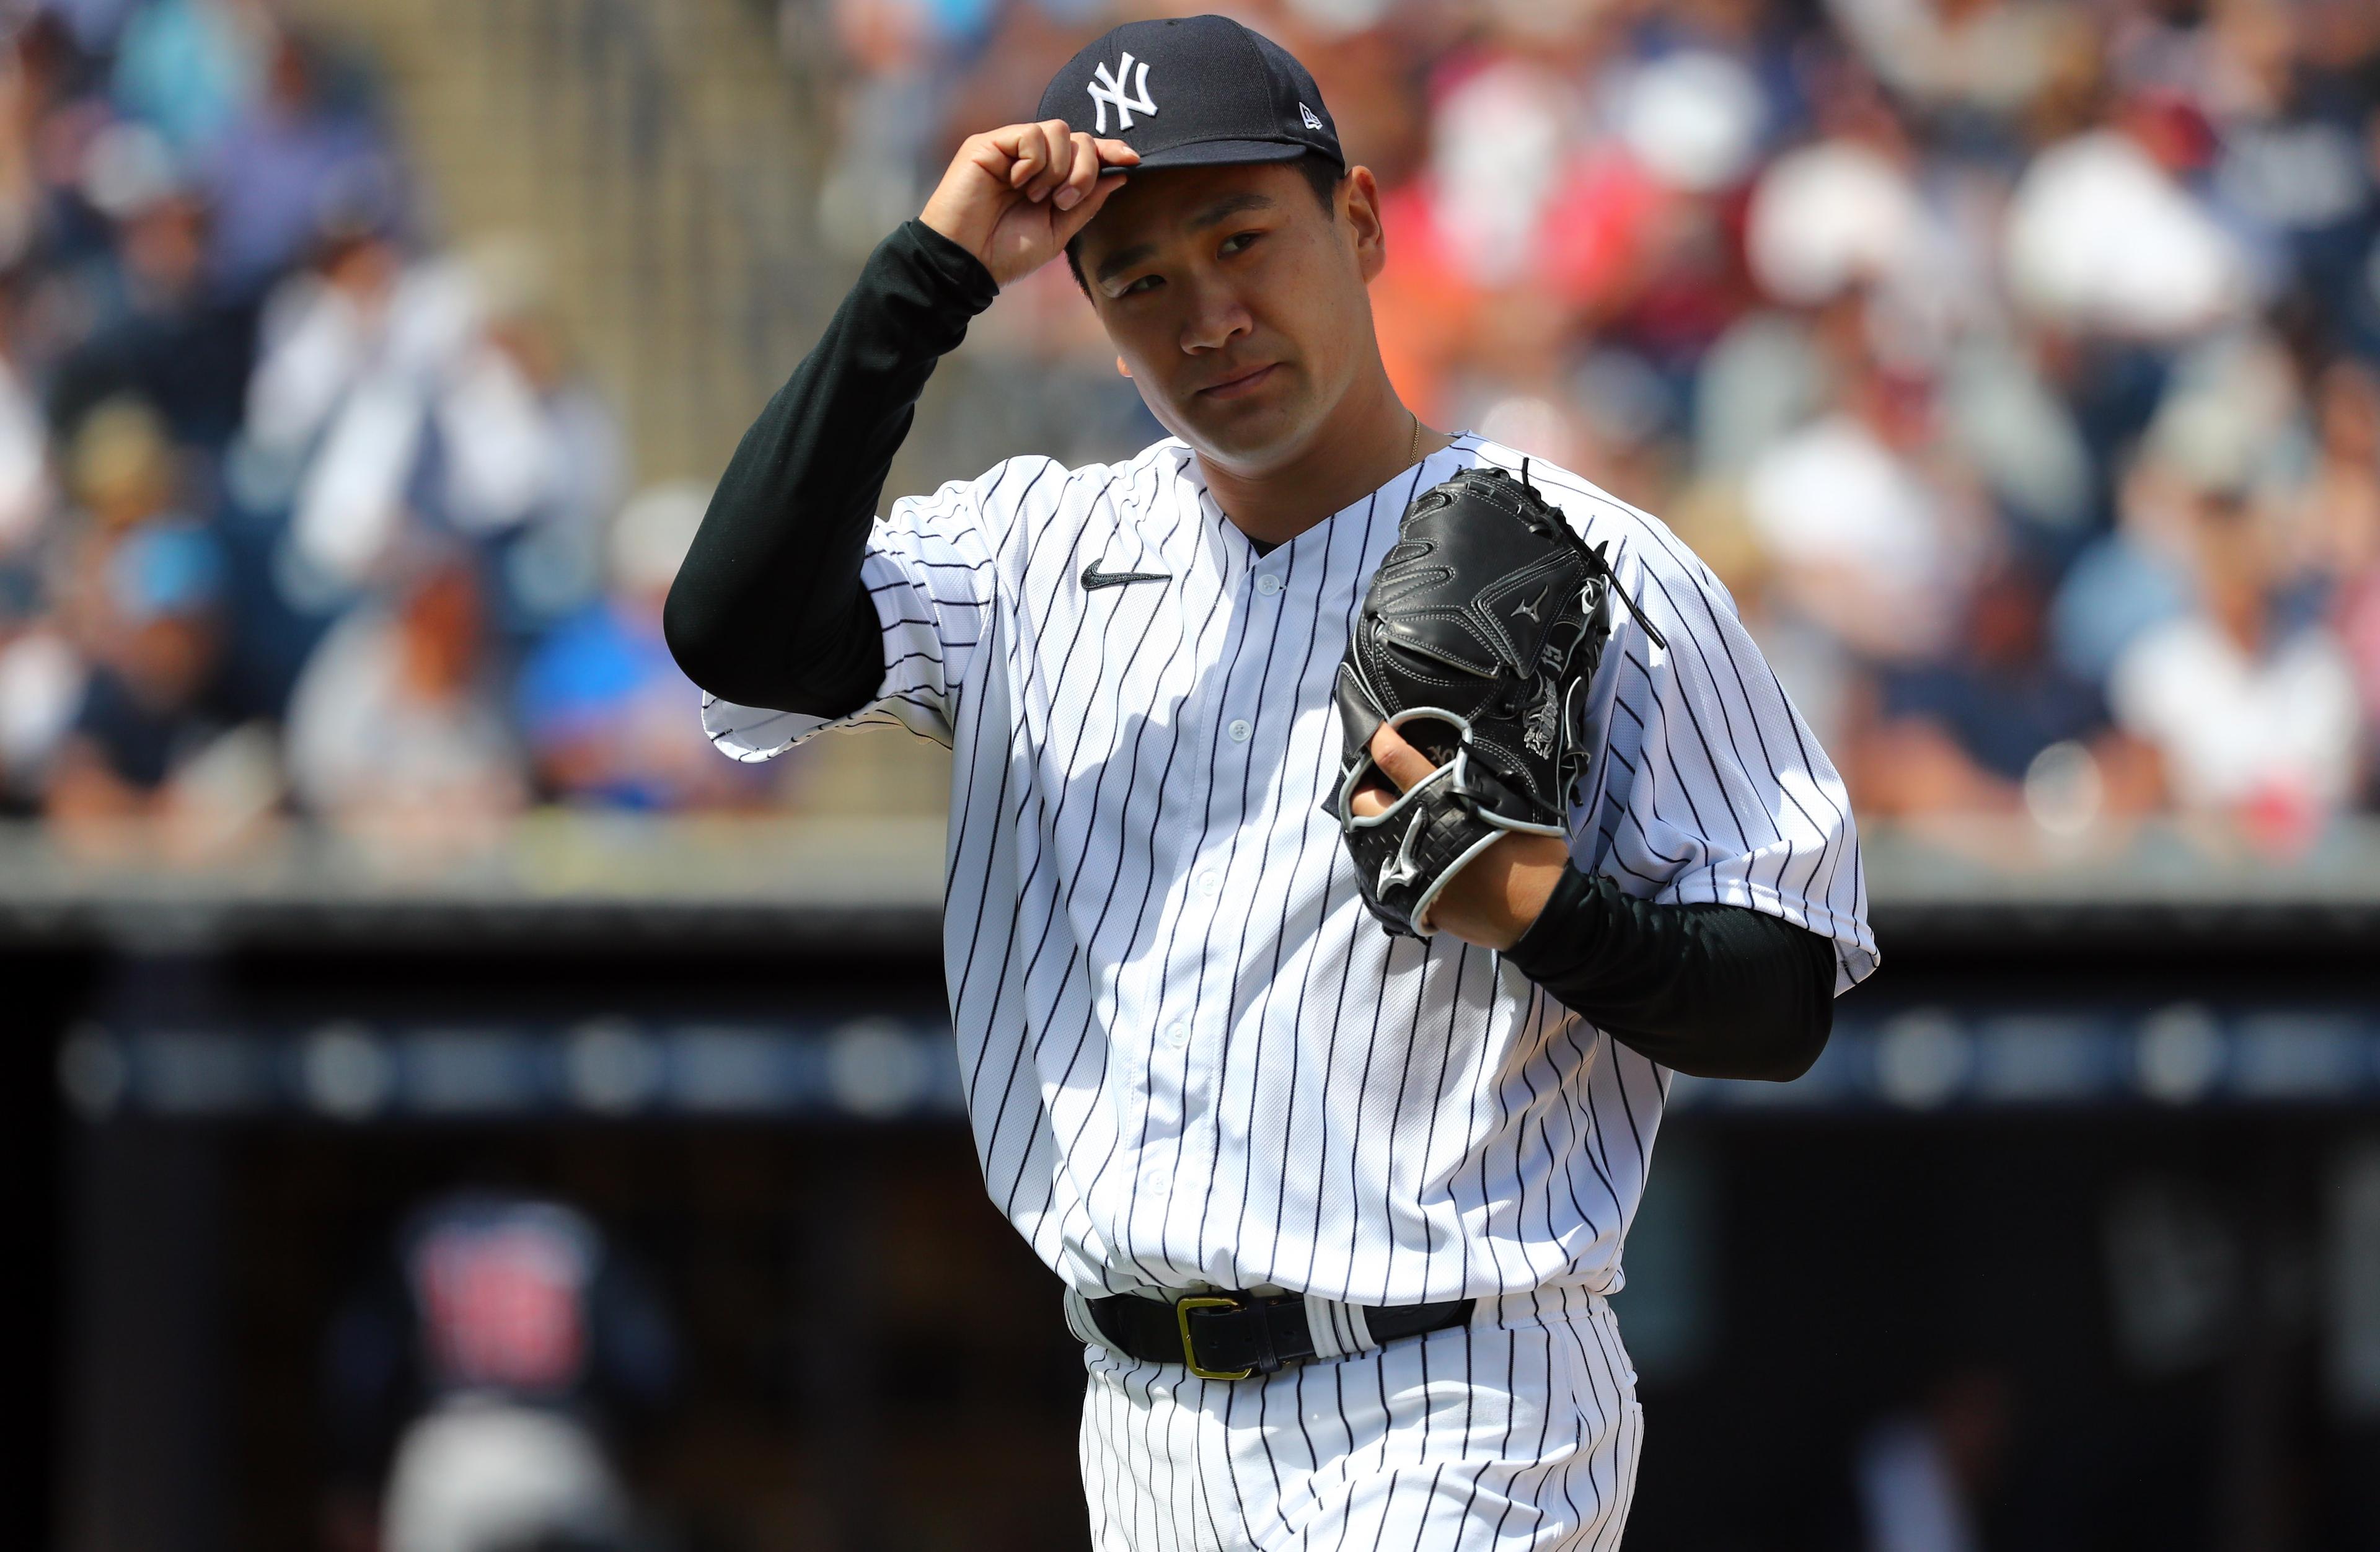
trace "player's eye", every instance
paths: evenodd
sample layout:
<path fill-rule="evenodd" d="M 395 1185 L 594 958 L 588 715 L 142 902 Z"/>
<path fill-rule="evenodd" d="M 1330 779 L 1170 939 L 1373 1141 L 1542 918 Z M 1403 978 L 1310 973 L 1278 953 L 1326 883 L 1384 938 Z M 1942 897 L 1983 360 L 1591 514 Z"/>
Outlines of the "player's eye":
<path fill-rule="evenodd" d="M 1234 234 L 1224 241 L 1220 248 L 1221 252 L 1228 254 L 1243 251 L 1264 234 L 1257 231 L 1247 231 Z"/>
<path fill-rule="evenodd" d="M 1161 277 L 1154 274 L 1139 276 L 1116 292 L 1117 297 L 1128 296 L 1151 290 L 1162 284 Z"/>

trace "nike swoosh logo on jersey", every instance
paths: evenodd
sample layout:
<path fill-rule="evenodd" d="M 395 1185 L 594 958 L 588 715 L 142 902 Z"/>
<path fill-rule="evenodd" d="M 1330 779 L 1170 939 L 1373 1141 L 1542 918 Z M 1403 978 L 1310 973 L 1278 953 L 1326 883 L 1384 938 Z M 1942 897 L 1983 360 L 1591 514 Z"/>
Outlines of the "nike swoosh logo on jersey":
<path fill-rule="evenodd" d="M 1096 561 L 1086 566 L 1080 576 L 1081 587 L 1087 591 L 1104 588 L 1123 586 L 1138 582 L 1169 580 L 1171 574 L 1134 572 L 1102 572 Z"/>

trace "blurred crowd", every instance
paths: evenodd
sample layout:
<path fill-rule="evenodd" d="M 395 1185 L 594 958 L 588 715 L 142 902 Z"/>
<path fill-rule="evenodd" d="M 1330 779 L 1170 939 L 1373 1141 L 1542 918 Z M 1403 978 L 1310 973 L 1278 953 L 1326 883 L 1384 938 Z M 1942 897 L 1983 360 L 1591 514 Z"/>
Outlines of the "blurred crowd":
<path fill-rule="evenodd" d="M 1870 818 L 2026 813 L 2053 836 L 2146 811 L 2219 817 L 2281 852 L 2309 846 L 2333 815 L 2380 803 L 2374 757 L 2380 697 L 2380 5 L 2344 0 L 1268 0 L 1230 7 L 1312 66 L 1351 153 L 1386 189 L 1390 260 L 1373 298 L 1393 379 L 1424 416 L 1566 464 L 1668 520 L 1719 573 Z M 826 28 L 797 0 L 785 12 L 790 47 L 844 51 L 843 142 L 821 212 L 829 233 L 859 247 L 910 210 L 958 136 L 1026 114 L 1053 65 L 1099 28 L 1153 8 L 1082 0 L 836 0 Z M 1035 358 L 1044 375 L 1112 394 L 1109 353 L 1059 273 L 995 308 L 986 348 Z"/>
<path fill-rule="evenodd" d="M 2217 817 L 2283 853 L 2312 846 L 2332 817 L 2380 802 L 2380 7 L 2362 0 L 1264 0 L 1234 8 L 1312 65 L 1348 146 L 1386 190 L 1391 259 L 1373 295 L 1391 374 L 1423 414 L 1570 466 L 1666 519 L 1713 564 L 1871 818 L 2022 814 L 2053 836 L 2146 812 Z M 634 489 L 615 419 L 576 366 L 531 247 L 438 242 L 370 73 L 257 0 L 18 0 L 0 53 L 0 813 L 44 815 L 68 839 L 202 851 L 294 812 L 410 844 L 470 838 L 534 803 L 662 808 L 784 803 L 786 776 L 721 761 L 694 733 L 689 687 L 660 642 L 657 608 L 706 498 L 699 484 Z M 818 230 L 854 258 L 917 206 L 961 136 L 1025 115 L 1057 62 L 1132 8 L 1092 0 L 783 0 L 781 34 L 797 67 L 829 85 Z M 1004 295 L 947 376 L 960 396 L 940 452 L 1113 456 L 1155 437 L 1062 268 Z"/>
<path fill-rule="evenodd" d="M 62 838 L 95 846 L 198 854 L 235 844 L 263 818 L 296 811 L 406 847 L 468 844 L 524 806 L 546 799 L 650 808 L 764 796 L 698 736 L 693 695 L 660 641 L 659 605 L 708 493 L 679 483 L 625 492 L 621 430 L 574 366 L 533 248 L 506 240 L 457 249 L 436 242 L 371 73 L 255 0 L 62 0 L 6 9 L 0 59 L 0 812 L 45 815 Z"/>

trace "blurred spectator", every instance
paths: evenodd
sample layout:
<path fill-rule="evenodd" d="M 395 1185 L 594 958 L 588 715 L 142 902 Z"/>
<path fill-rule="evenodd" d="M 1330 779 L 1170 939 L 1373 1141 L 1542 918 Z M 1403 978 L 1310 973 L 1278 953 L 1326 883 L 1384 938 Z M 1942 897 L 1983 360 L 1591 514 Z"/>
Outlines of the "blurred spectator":
<path fill-rule="evenodd" d="M 2009 216 L 2006 263 L 2013 297 L 2032 316 L 2056 326 L 2155 341 L 2180 338 L 2239 315 L 2253 298 L 2246 257 L 2207 208 L 2177 181 L 2173 164 L 2197 152 L 2195 125 L 2173 123 L 2186 111 L 2171 104 L 2143 103 L 2115 127 L 2097 129 L 2044 152 L 2032 164 L 2016 190 Z"/>
<path fill-rule="evenodd" d="M 720 759 L 702 741 L 686 737 L 686 708 L 699 697 L 670 655 L 661 627 L 662 604 L 709 502 L 709 489 L 691 481 L 649 488 L 628 503 L 613 526 L 609 547 L 610 594 L 556 627 L 529 658 L 519 679 L 519 713 L 543 791 L 568 801 L 655 809 L 723 802 L 756 793 L 757 770 Z"/>
<path fill-rule="evenodd" d="M 2088 46 L 2088 22 L 2070 6 L 2017 0 L 1834 0 L 1827 8 L 1876 76 L 1914 108 L 1962 128 L 2016 120 L 2055 80 L 2071 52 Z"/>
<path fill-rule="evenodd" d="M 2321 374 L 2315 386 L 2315 463 L 2305 488 L 2306 515 L 2301 527 L 2317 552 L 2312 563 L 2352 580 L 2366 577 L 2380 562 L 2380 371 L 2362 360 L 2349 358 L 2333 361 Z"/>
<path fill-rule="evenodd" d="M 387 550 L 413 529 L 431 525 L 470 542 L 489 555 L 495 626 L 517 640 L 579 605 L 595 588 L 599 520 L 614 497 L 617 434 L 602 406 L 572 374 L 553 324 L 538 306 L 534 260 L 519 249 L 491 245 L 470 255 L 408 264 L 390 234 L 371 227 L 326 233 L 317 265 L 284 283 L 266 306 L 261 359 L 249 387 L 247 427 L 234 458 L 250 500 L 292 507 L 278 574 L 298 607 L 334 606 L 364 585 Z"/>
<path fill-rule="evenodd" d="M 1925 218 L 1918 190 L 1903 167 L 1883 150 L 1863 141 L 1835 139 L 1789 152 L 1766 169 L 1755 188 L 1747 212 L 1746 242 L 1753 271 L 1770 296 L 1791 305 L 1815 306 L 1832 301 L 1855 288 L 1907 282 L 1921 262 Z"/>
<path fill-rule="evenodd" d="M 2025 779 L 2046 750 L 2088 740 L 2104 722 L 2105 709 L 2095 687 L 2068 672 L 2044 650 L 2046 599 L 2038 577 L 2021 564 L 2010 564 L 1985 579 L 1967 602 L 1961 632 L 1954 649 L 1937 660 L 1888 673 L 1883 679 L 1877 727 L 1846 755 L 1862 771 L 1873 812 L 1899 817 L 1941 812 L 2013 812 L 2021 806 Z"/>
<path fill-rule="evenodd" d="M 261 88 L 205 157 L 206 178 L 218 215 L 213 230 L 212 264 L 215 282 L 229 297 L 246 297 L 260 294 L 280 271 L 301 257 L 321 228 L 367 211 L 394 216 L 399 197 L 395 163 L 359 96 L 361 84 L 313 44 L 285 29 L 272 35 Z"/>
<path fill-rule="evenodd" d="M 1846 388 L 1847 406 L 1774 443 L 1744 474 L 1744 498 L 1752 529 L 1778 570 L 1779 588 L 1797 608 L 1858 652 L 1881 662 L 1933 658 L 1948 649 L 1975 575 L 1997 545 L 1970 479 L 1938 448 L 1926 457 L 1926 386 L 1871 372 Z"/>
<path fill-rule="evenodd" d="M 50 395 L 50 415 L 59 426 L 71 429 L 92 406 L 116 395 L 138 394 L 163 413 L 178 438 L 210 448 L 220 447 L 237 425 L 242 390 L 250 369 L 255 324 L 253 308 L 222 303 L 209 285 L 207 262 L 211 213 L 200 194 L 186 183 L 163 139 L 142 125 L 122 122 L 100 131 L 86 150 L 82 193 L 96 212 L 111 224 L 113 242 L 109 258 L 83 265 L 83 299 L 93 314 L 90 331 L 56 365 Z"/>
<path fill-rule="evenodd" d="M 2008 1377 L 1995 1367 L 1971 1366 L 1953 1370 L 1934 1382 L 1918 1408 L 1877 1422 L 1860 1438 L 1853 1465 L 1865 1552 L 1984 1552 L 1983 1509 L 1998 1486 L 2013 1417 L 2013 1397 Z"/>
<path fill-rule="evenodd" d="M 409 574 L 390 602 L 362 604 L 333 628 L 308 664 L 292 697 L 287 731 L 287 759 L 292 788 L 306 810 L 396 847 L 467 848 L 522 806 L 528 795 L 525 761 L 506 717 L 490 655 L 479 585 L 468 561 L 449 552 L 407 557 Z"/>
<path fill-rule="evenodd" d="M 112 93 L 126 115 L 152 127 L 174 151 L 185 156 L 202 156 L 217 144 L 252 100 L 273 46 L 270 27 L 258 7 L 234 0 L 159 0 L 132 9 L 116 42 Z"/>
<path fill-rule="evenodd" d="M 13 623 L 0 628 L 0 813 L 14 815 L 34 810 L 45 787 L 50 763 L 78 713 L 87 683 L 85 664 L 72 646 L 53 629 Z"/>
<path fill-rule="evenodd" d="M 117 834 L 136 848 L 141 840 L 123 831 L 124 821 L 155 818 L 166 823 L 160 836 L 173 851 L 204 850 L 222 843 L 273 806 L 279 789 L 271 744 L 260 731 L 231 726 L 213 693 L 221 644 L 219 548 L 204 529 L 181 521 L 148 524 L 107 548 L 103 595 L 94 607 L 94 663 L 74 720 L 48 764 L 47 812 L 67 839 L 104 845 Z"/>
<path fill-rule="evenodd" d="M 43 540 L 55 496 L 50 480 L 45 430 L 37 406 L 5 355 L 0 355 L 0 567 L 18 563 Z"/>
<path fill-rule="evenodd" d="M 2172 797 L 2183 809 L 2235 816 L 2275 841 L 2301 845 L 2355 792 L 2360 747 L 2357 697 L 2351 668 L 2340 643 L 2318 618 L 2293 622 L 2275 597 L 2281 576 L 2269 513 L 2245 491 L 2217 487 L 2191 493 L 2185 539 L 2195 587 L 2187 611 L 2144 631 L 2119 655 L 2110 673 L 2108 693 L 2119 724 L 2157 751 Z"/>
<path fill-rule="evenodd" d="M 2338 362 L 2323 377 L 2318 403 L 2320 452 L 2316 472 L 2309 483 L 2310 530 L 2343 582 L 2338 615 L 2342 643 L 2349 653 L 2361 703 L 2366 806 L 2380 799 L 2373 780 L 2380 769 L 2380 376 L 2362 362 Z"/>
<path fill-rule="evenodd" d="M 2361 737 L 2354 684 L 2345 649 L 2323 616 L 2323 597 L 2350 572 L 2356 478 L 2338 469 L 2338 452 L 2356 458 L 2351 388 L 2338 383 L 2327 409 L 2328 472 L 2309 445 L 2296 360 L 2275 341 L 2251 332 L 2207 340 L 2174 361 L 2168 388 L 2124 480 L 2119 532 L 2072 569 L 2059 607 L 2066 661 L 2104 680 L 2117 724 L 2155 753 L 2170 800 L 2186 810 L 2240 817 L 2268 840 L 2299 844 L 2355 793 Z"/>
<path fill-rule="evenodd" d="M 460 1192 L 425 1205 L 397 1231 L 390 1267 L 370 1277 L 337 1317 L 325 1346 L 325 1392 L 345 1483 L 333 1507 L 334 1522 L 378 1519 L 377 1545 L 390 1552 L 504 1552 L 533 1546 L 599 1552 L 631 1546 L 632 1505 L 608 1458 L 606 1433 L 663 1401 L 674 1382 L 675 1341 L 665 1313 L 643 1280 L 617 1257 L 594 1222 L 563 1203 L 487 1190 Z M 358 1513 L 374 1478 L 385 1478 L 377 1516 Z"/>
<path fill-rule="evenodd" d="M 277 574 L 301 607 L 327 604 L 351 594 L 403 527 L 403 502 L 419 441 L 418 390 L 411 381 L 454 347 L 467 307 L 455 271 L 442 267 L 408 277 L 403 254 L 389 233 L 370 225 L 328 227 L 320 236 L 315 264 L 282 282 L 264 305 L 258 365 L 247 389 L 246 421 L 229 469 L 248 503 L 263 509 L 292 508 Z"/>
<path fill-rule="evenodd" d="M 219 671 L 225 632 L 223 549 L 212 530 L 179 509 L 176 458 L 161 419 L 140 401 L 118 399 L 88 415 L 73 443 L 72 479 L 86 522 L 78 542 L 62 559 L 74 579 L 66 623 L 89 661 L 76 713 L 52 750 L 32 752 L 45 770 L 45 811 L 67 838 L 90 843 L 147 843 L 126 825 L 152 818 L 165 823 L 164 839 L 188 849 L 224 843 L 278 801 L 278 780 L 270 743 L 259 731 L 238 729 L 221 697 Z M 50 667 L 52 686 L 63 677 Z"/>
<path fill-rule="evenodd" d="M 492 562 L 498 628 L 516 646 L 594 597 L 601 585 L 603 523 L 619 497 L 621 432 L 604 404 L 577 375 L 559 323 L 544 306 L 539 261 L 524 246 L 492 244 L 468 256 L 480 309 L 477 335 L 462 343 L 431 408 L 432 446 L 443 473 L 434 508 L 448 525 L 477 542 Z"/>
<path fill-rule="evenodd" d="M 941 0 L 925 5 L 907 0 L 837 0 L 826 6 L 836 46 L 851 66 L 832 77 L 838 132 L 831 164 L 821 188 L 820 221 L 827 237 L 855 256 L 864 254 L 890 229 L 916 213 L 940 172 L 940 105 L 961 50 L 978 42 L 996 9 L 990 0 Z M 1026 102 L 1048 74 L 1044 69 L 1026 88 Z M 1030 26 L 1030 18 L 1012 18 L 1011 27 Z M 1054 63 L 1062 61 L 1072 45 L 1059 50 Z M 1033 6 L 1013 6 L 1011 12 L 1029 12 Z"/>

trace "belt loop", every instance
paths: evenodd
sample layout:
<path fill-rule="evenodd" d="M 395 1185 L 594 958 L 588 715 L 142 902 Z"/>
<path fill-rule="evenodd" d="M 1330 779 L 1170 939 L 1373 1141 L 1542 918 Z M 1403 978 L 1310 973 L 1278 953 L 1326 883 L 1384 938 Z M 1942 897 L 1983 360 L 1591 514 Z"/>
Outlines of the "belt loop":
<path fill-rule="evenodd" d="M 1070 1332 L 1079 1340 L 1087 1345 L 1112 1348 L 1112 1340 L 1103 1332 L 1098 1324 L 1086 1296 L 1069 1285 L 1064 1289 L 1062 1301 L 1065 1323 Z"/>
<path fill-rule="evenodd" d="M 1368 1350 L 1378 1345 L 1372 1340 L 1360 1307 L 1309 1293 L 1304 1295 L 1309 1329 L 1318 1358 L 1332 1359 Z"/>
<path fill-rule="evenodd" d="M 1257 1372 L 1266 1375 L 1276 1373 L 1283 1366 L 1271 1322 L 1271 1306 L 1260 1300 L 1248 1306 L 1246 1313 L 1250 1320 L 1255 1350 L 1254 1364 Z"/>
<path fill-rule="evenodd" d="M 1347 1346 L 1342 1326 L 1335 1315 L 1336 1306 L 1333 1302 L 1310 1292 L 1304 1295 L 1310 1336 L 1318 1359 L 1333 1359 L 1344 1356 L 1352 1350 Z"/>

